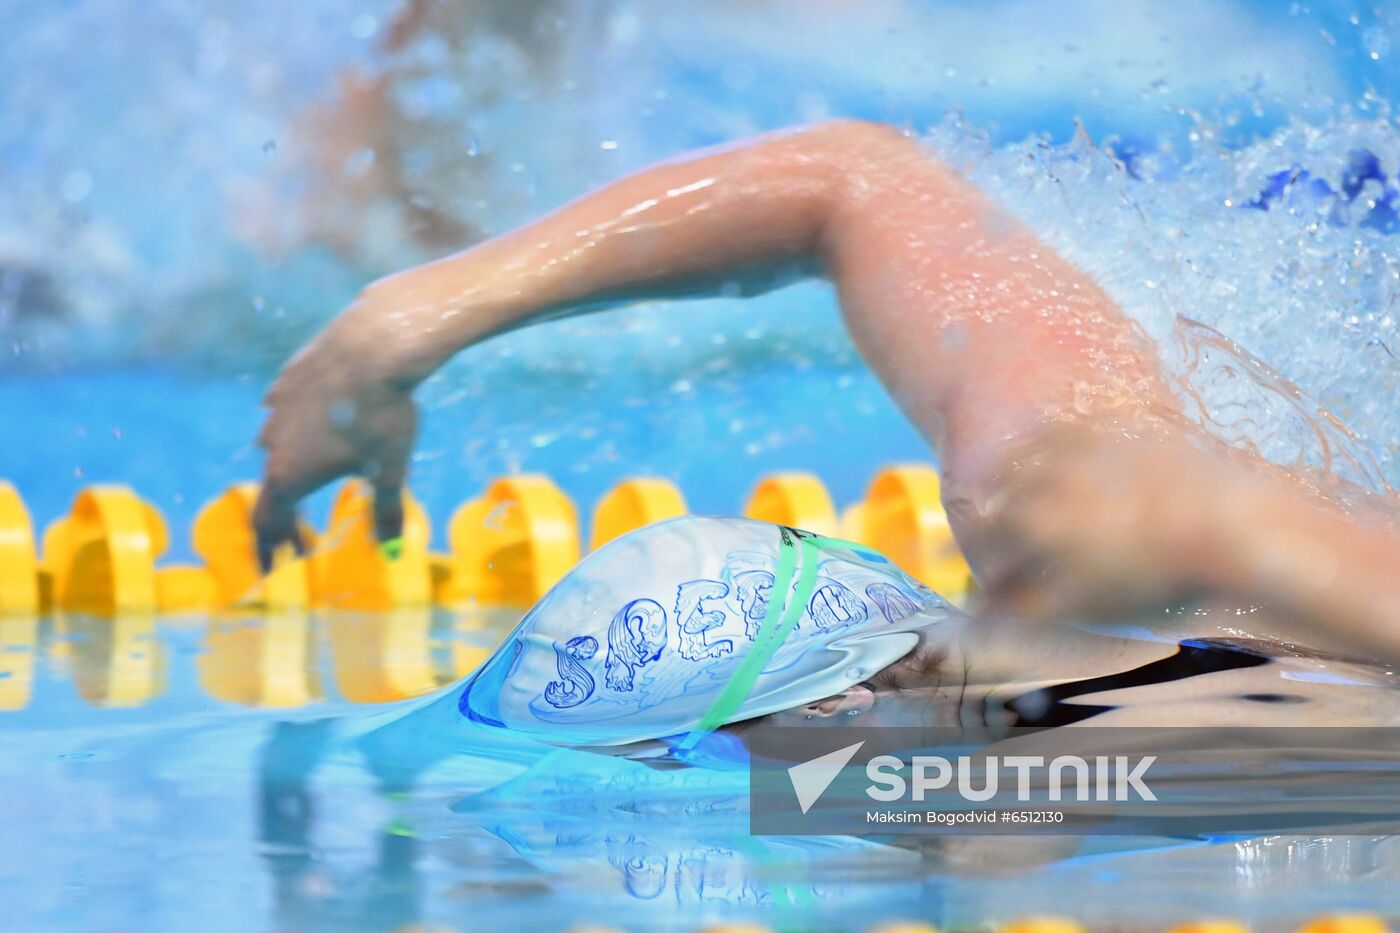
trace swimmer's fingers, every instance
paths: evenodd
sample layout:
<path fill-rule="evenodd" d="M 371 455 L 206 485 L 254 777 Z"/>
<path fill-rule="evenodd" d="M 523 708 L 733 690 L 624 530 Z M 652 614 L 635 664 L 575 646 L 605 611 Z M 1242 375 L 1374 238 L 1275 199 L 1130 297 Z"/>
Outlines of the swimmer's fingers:
<path fill-rule="evenodd" d="M 270 446 L 268 462 L 252 518 L 258 561 L 264 574 L 271 570 L 275 553 L 283 544 L 291 544 L 299 556 L 305 556 L 308 550 L 297 511 L 297 504 L 304 496 L 349 471 L 329 461 L 314 466 L 292 465 L 283 451 Z"/>
<path fill-rule="evenodd" d="M 400 389 L 387 389 L 366 402 L 359 426 L 362 433 L 360 473 L 370 482 L 374 496 L 373 513 L 376 537 L 383 543 L 393 542 L 402 535 L 404 522 L 403 489 L 406 479 L 408 461 L 416 434 L 417 414 L 408 391 Z"/>
<path fill-rule="evenodd" d="M 365 471 L 369 475 L 374 495 L 374 522 L 376 538 L 383 543 L 393 542 L 402 536 L 404 523 L 403 486 L 405 478 L 405 461 L 401 460 L 394 464 L 377 463 Z"/>
<path fill-rule="evenodd" d="M 253 515 L 253 525 L 255 534 L 257 557 L 261 570 L 265 574 L 271 571 L 275 554 L 279 548 L 286 544 L 291 544 L 300 556 L 306 553 L 306 545 L 301 536 L 297 512 L 295 507 L 296 499 L 287 496 L 274 489 L 264 488 L 260 491 Z"/>

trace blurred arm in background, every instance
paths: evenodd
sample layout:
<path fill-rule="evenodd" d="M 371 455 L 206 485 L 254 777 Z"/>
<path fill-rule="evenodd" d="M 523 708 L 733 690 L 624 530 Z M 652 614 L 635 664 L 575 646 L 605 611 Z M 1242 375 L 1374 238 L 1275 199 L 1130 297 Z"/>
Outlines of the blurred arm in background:
<path fill-rule="evenodd" d="M 378 281 L 288 364 L 267 397 L 271 412 L 261 438 L 269 453 L 257 520 L 262 557 L 294 535 L 294 503 L 334 477 L 358 471 L 373 482 L 380 535 L 395 536 L 401 523 L 400 491 L 415 430 L 413 387 L 462 348 L 532 321 L 647 298 L 717 293 L 726 285 L 752 295 L 807 274 L 824 273 L 835 283 L 854 342 L 904 410 L 939 452 L 949 519 L 990 600 L 1033 615 L 1110 614 L 1199 592 L 1269 603 L 1280 614 L 1357 648 L 1400 656 L 1400 539 L 1380 511 L 1345 512 L 1319 485 L 1214 442 L 1188 422 L 1159 364 L 1156 348 L 1086 274 L 1067 262 L 915 142 L 890 128 L 840 120 L 658 165 L 587 196 L 526 227 L 452 256 Z"/>
<path fill-rule="evenodd" d="M 405 266 L 483 237 L 461 205 L 491 186 L 491 157 L 456 158 L 467 132 L 508 90 L 519 90 L 520 73 L 473 59 L 472 50 L 497 44 L 509 50 L 524 70 L 542 80 L 552 77 L 561 52 L 558 32 L 538 27 L 562 15 L 563 0 L 517 0 L 506 4 L 483 0 L 406 0 L 374 31 L 372 65 L 346 69 L 337 76 L 332 93 L 294 114 L 273 166 L 263 177 L 245 180 L 235 193 L 233 221 L 243 237 L 264 252 L 281 255 L 308 245 L 328 248 L 356 265 L 380 271 Z M 445 123 L 413 103 L 414 88 L 435 80 L 453 88 L 460 96 L 450 108 L 454 123 Z M 436 50 L 425 57 L 424 45 Z"/>

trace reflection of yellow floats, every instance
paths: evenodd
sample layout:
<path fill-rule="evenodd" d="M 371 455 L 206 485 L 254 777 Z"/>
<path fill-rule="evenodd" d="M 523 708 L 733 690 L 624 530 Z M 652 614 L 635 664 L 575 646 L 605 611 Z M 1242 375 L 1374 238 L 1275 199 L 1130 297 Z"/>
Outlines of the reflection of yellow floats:
<path fill-rule="evenodd" d="M 349 701 L 362 703 L 387 702 L 422 695 L 441 685 L 432 663 L 431 638 L 432 612 L 427 606 L 398 608 L 376 613 L 334 613 L 328 618 L 327 627 L 332 650 L 334 676 L 342 696 Z"/>
<path fill-rule="evenodd" d="M 421 695 L 473 673 L 488 658 L 520 616 L 520 610 L 507 607 L 466 607 L 452 614 L 435 614 L 427 607 L 393 609 L 382 613 L 333 613 L 326 619 L 336 682 L 344 699 L 362 703 L 388 702 Z M 434 627 L 439 621 L 445 624 L 440 631 Z"/>
<path fill-rule="evenodd" d="M 578 511 L 571 499 L 544 475 L 498 478 L 480 497 L 462 505 L 449 521 L 449 554 L 429 553 L 429 519 L 412 495 L 404 494 L 405 532 L 391 555 L 374 538 L 371 499 L 362 483 L 345 484 L 335 502 L 327 531 L 316 538 L 308 527 L 303 532 L 313 551 L 308 560 L 281 553 L 271 574 L 264 578 L 256 564 L 251 519 L 258 488 L 250 483 L 232 486 L 199 512 L 191 532 L 199 566 L 156 566 L 167 545 L 167 527 L 158 510 L 124 486 L 93 486 L 80 491 L 69 514 L 50 524 L 43 537 L 43 560 L 36 563 L 28 515 L 13 488 L 0 482 L 0 613 L 59 611 L 107 618 L 132 613 L 257 609 L 274 613 L 320 607 L 365 612 L 420 606 L 529 606 L 574 566 L 581 555 Z M 743 509 L 747 516 L 858 540 L 886 554 L 910 574 L 954 601 L 964 601 L 972 587 L 970 572 L 954 540 L 940 501 L 938 476 L 930 466 L 889 467 L 874 478 L 865 499 L 839 515 L 825 486 L 811 473 L 781 473 L 761 479 Z M 671 482 L 655 478 L 625 479 L 600 499 L 592 516 L 592 548 L 643 525 L 686 513 L 685 498 Z"/>
<path fill-rule="evenodd" d="M 20 617 L 0 618 L 0 710 L 19 710 L 27 705 L 32 690 L 38 633 L 38 622 L 36 617 Z"/>
<path fill-rule="evenodd" d="M 59 616 L 56 620 L 56 630 L 72 638 L 71 653 L 73 677 L 80 696 L 91 705 L 99 707 L 132 707 L 142 705 L 164 690 L 165 665 L 161 641 L 155 636 L 155 620 L 151 614 L 127 614 L 111 619 L 99 619 L 83 615 Z"/>
<path fill-rule="evenodd" d="M 450 615 L 451 629 L 445 634 L 448 640 L 447 663 L 445 682 L 460 679 L 473 672 L 485 662 L 502 642 L 521 617 L 521 612 L 517 607 L 501 606 L 472 606 L 458 609 Z"/>
<path fill-rule="evenodd" d="M 1299 928 L 1298 933 L 1387 933 L 1388 925 L 1380 915 L 1359 913 L 1319 917 Z M 1002 924 L 988 923 L 977 924 L 978 928 L 994 933 L 1085 933 L 1085 927 L 1077 921 L 1059 917 L 1031 917 Z M 1249 927 L 1241 922 L 1230 920 L 1203 920 L 1169 928 L 1166 933 L 1247 933 Z M 865 933 L 939 933 L 939 928 L 933 924 L 917 921 L 897 921 L 868 927 Z M 697 933 L 773 933 L 772 927 L 755 923 L 722 923 L 695 928 Z M 411 926 L 398 927 L 393 933 L 457 933 L 456 928 Z M 563 933 L 617 933 L 613 927 L 587 926 L 573 926 Z M 1149 921 L 1135 924 L 1147 932 L 1162 929 Z"/>
<path fill-rule="evenodd" d="M 217 615 L 209 621 L 202 653 L 197 662 L 201 686 L 210 695 L 225 702 L 262 707 L 298 707 L 320 698 L 322 693 L 314 668 L 316 642 L 307 613 L 289 610 L 269 613 Z"/>

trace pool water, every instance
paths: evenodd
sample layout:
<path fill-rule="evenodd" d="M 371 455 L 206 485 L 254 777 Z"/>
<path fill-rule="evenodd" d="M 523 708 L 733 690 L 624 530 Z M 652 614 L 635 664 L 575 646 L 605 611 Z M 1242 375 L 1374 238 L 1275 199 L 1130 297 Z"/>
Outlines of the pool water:
<path fill-rule="evenodd" d="M 579 505 L 581 522 L 603 492 L 627 477 L 658 476 L 675 481 L 696 513 L 735 514 L 762 475 L 783 470 L 807 470 L 821 477 L 839 505 L 859 500 L 875 472 L 888 463 L 931 460 L 931 453 L 867 369 L 854 362 L 797 367 L 760 359 L 745 366 L 733 359 L 718 367 L 543 375 L 486 365 L 475 350 L 456 363 L 454 371 L 423 391 L 424 415 L 409 483 L 433 522 L 437 547 L 445 543 L 446 524 L 459 504 L 479 494 L 496 477 L 523 472 L 545 472 Z M 169 559 L 186 562 L 192 555 L 188 533 L 198 510 L 230 484 L 257 478 L 261 455 L 252 444 L 261 419 L 262 382 L 251 378 L 212 377 L 169 366 L 146 366 L 0 379 L 0 414 L 21 441 L 0 452 L 0 476 L 16 485 L 38 530 L 67 512 L 78 490 L 91 483 L 124 482 L 161 511 L 171 530 Z M 325 493 L 310 502 L 308 516 L 324 528 L 331 497 Z M 823 290 L 810 286 L 789 290 L 798 306 Z M 549 324 L 562 341 L 569 333 Z"/>
<path fill-rule="evenodd" d="M 0 764 L 6 844 L 0 851 L 0 926 L 7 929 L 393 930 L 413 923 L 476 930 L 485 916 L 494 928 L 548 930 L 595 922 L 636 930 L 692 930 L 716 920 L 757 920 L 784 930 L 862 930 L 881 920 L 921 918 L 955 929 L 1036 913 L 1058 913 L 1097 925 L 1156 927 L 1209 914 L 1241 917 L 1267 929 L 1325 909 L 1400 910 L 1400 847 L 1393 838 L 1346 835 L 1324 838 L 945 837 L 914 848 L 863 838 L 750 836 L 746 772 L 703 768 L 658 771 L 614 756 L 537 746 L 461 720 L 450 685 L 481 662 L 512 625 L 519 610 L 405 611 L 383 615 L 7 620 L 0 622 Z"/>

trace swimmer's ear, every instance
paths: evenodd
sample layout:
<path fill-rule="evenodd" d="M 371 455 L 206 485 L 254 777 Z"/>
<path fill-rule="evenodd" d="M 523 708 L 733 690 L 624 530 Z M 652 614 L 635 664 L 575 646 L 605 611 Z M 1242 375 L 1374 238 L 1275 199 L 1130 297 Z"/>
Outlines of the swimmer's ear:
<path fill-rule="evenodd" d="M 865 712 L 872 708 L 875 697 L 869 687 L 862 684 L 849 687 L 841 693 L 807 705 L 797 711 L 803 715 L 814 718 L 821 717 L 831 717 Z"/>

